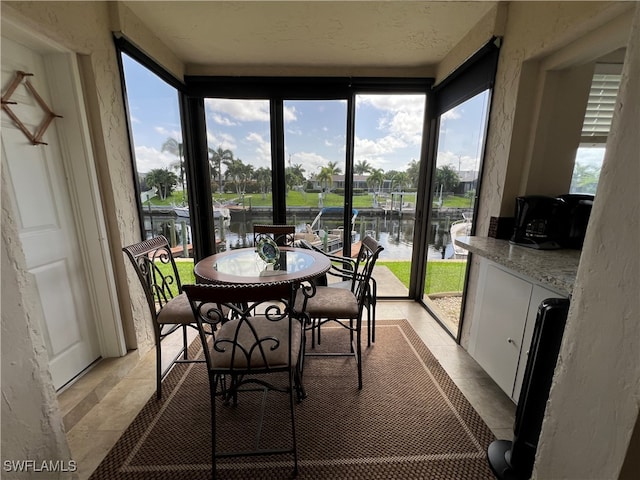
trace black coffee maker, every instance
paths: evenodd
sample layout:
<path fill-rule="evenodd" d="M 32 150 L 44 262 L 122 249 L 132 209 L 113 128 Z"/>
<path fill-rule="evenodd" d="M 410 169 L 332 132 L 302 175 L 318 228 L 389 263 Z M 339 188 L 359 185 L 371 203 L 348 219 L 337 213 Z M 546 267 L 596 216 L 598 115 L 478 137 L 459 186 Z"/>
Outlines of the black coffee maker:
<path fill-rule="evenodd" d="M 558 197 L 565 202 L 568 216 L 568 222 L 565 227 L 565 231 L 561 243 L 564 248 L 577 249 L 581 249 L 583 244 L 595 196 L 590 194 L 565 194 Z"/>
<path fill-rule="evenodd" d="M 564 239 L 569 220 L 566 202 L 560 198 L 536 195 L 516 197 L 515 227 L 509 243 L 536 249 L 547 250 L 563 248 Z"/>

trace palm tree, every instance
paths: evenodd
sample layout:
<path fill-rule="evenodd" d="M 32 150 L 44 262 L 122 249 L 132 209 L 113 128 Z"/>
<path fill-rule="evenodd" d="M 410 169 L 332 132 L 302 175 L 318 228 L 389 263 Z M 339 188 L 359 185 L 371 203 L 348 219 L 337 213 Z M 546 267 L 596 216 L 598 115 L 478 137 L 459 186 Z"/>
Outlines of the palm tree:
<path fill-rule="evenodd" d="M 337 162 L 335 162 L 329 161 L 327 167 L 326 167 L 330 172 L 332 176 L 341 174 L 342 172 L 341 168 L 339 167 Z"/>
<path fill-rule="evenodd" d="M 265 167 L 261 167 L 254 172 L 253 177 L 259 187 L 262 194 L 262 198 L 266 200 L 266 193 L 270 190 L 272 183 L 272 177 L 271 170 Z"/>
<path fill-rule="evenodd" d="M 411 180 L 411 187 L 417 188 L 418 184 L 420 165 L 420 163 L 414 159 L 412 159 L 406 171 L 408 175 Z"/>
<path fill-rule="evenodd" d="M 399 172 L 392 178 L 392 189 L 396 188 L 398 192 L 403 190 L 407 187 L 411 185 L 411 180 L 406 172 Z"/>
<path fill-rule="evenodd" d="M 364 175 L 362 174 L 370 173 L 373 169 L 372 165 L 366 160 L 359 160 L 354 166 L 354 173 Z"/>
<path fill-rule="evenodd" d="M 225 173 L 225 179 L 231 179 L 235 182 L 236 192 L 239 194 L 244 194 L 246 190 L 246 183 L 253 175 L 253 165 L 245 165 L 241 159 L 232 159 L 222 162 L 226 165 L 227 169 Z"/>
<path fill-rule="evenodd" d="M 375 193 L 376 189 L 379 194 L 384 181 L 384 174 L 382 169 L 372 169 L 372 170 L 366 181 L 367 184 Z"/>
<path fill-rule="evenodd" d="M 458 174 L 454 168 L 449 165 L 444 166 L 436 169 L 436 173 L 435 177 L 436 184 L 440 184 L 445 192 L 451 192 L 458 186 L 459 182 L 459 178 Z"/>
<path fill-rule="evenodd" d="M 174 187 L 178 181 L 178 177 L 174 173 L 167 169 L 153 169 L 146 174 L 145 181 L 149 187 L 156 187 L 161 200 L 165 200 L 171 193 Z"/>
<path fill-rule="evenodd" d="M 296 164 L 296 165 L 285 168 L 285 182 L 287 189 L 287 195 L 289 190 L 304 184 L 305 180 L 303 173 L 304 169 L 300 164 Z"/>
<path fill-rule="evenodd" d="M 179 178 L 182 188 L 182 205 L 185 205 L 185 197 L 186 193 L 185 182 L 185 173 L 183 151 L 183 144 L 178 142 L 175 138 L 169 138 L 162 144 L 161 151 L 165 151 L 177 156 L 179 161 L 171 163 L 170 167 L 179 172 Z"/>
<path fill-rule="evenodd" d="M 230 162 L 234 160 L 233 152 L 228 149 L 223 149 L 220 145 L 217 150 L 209 149 L 209 161 L 211 168 L 213 179 L 218 178 L 219 182 L 219 194 L 223 193 L 223 177 L 221 168 L 223 164 L 227 165 L 227 162 Z"/>
<path fill-rule="evenodd" d="M 323 187 L 327 192 L 333 183 L 333 174 L 332 170 L 328 167 L 322 167 L 319 173 L 317 174 L 316 179 Z"/>

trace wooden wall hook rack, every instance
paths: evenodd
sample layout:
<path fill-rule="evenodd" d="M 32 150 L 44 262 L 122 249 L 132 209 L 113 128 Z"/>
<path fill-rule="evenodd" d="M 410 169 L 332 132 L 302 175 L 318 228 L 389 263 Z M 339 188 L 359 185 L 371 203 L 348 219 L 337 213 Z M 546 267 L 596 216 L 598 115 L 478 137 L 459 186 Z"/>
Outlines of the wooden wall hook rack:
<path fill-rule="evenodd" d="M 27 137 L 33 145 L 47 145 L 47 143 L 42 141 L 42 137 L 54 118 L 61 118 L 63 117 L 54 113 L 38 93 L 28 79 L 24 82 L 25 86 L 45 113 L 45 117 L 35 132 L 32 134 L 24 124 L 11 109 L 9 105 L 15 105 L 18 103 L 9 99 L 26 77 L 34 76 L 33 74 L 22 71 L 16 71 L 16 76 L 7 89 L 7 91 L 2 95 L 1 102 L 2 109 L 5 111 L 18 127 Z"/>

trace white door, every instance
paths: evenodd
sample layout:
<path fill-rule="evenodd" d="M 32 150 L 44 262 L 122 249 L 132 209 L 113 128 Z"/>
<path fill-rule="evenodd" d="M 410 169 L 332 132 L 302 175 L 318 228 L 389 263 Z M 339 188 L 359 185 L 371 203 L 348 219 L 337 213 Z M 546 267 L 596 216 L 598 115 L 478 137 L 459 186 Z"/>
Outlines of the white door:
<path fill-rule="evenodd" d="M 54 386 L 60 388 L 100 356 L 100 350 L 88 283 L 82 258 L 67 177 L 56 129 L 64 120 L 55 118 L 42 138 L 47 145 L 33 145 L 3 110 L 1 135 L 2 141 L 3 170 L 12 193 L 14 213 L 29 272 L 34 276 L 45 321 L 43 332 L 48 351 Z M 2 92 L 6 91 L 18 70 L 33 73 L 29 80 L 46 104 L 51 105 L 44 60 L 38 53 L 3 37 L 2 42 Z M 10 98 L 18 104 L 9 106 L 30 131 L 34 133 L 44 119 L 44 112 L 23 83 Z"/>

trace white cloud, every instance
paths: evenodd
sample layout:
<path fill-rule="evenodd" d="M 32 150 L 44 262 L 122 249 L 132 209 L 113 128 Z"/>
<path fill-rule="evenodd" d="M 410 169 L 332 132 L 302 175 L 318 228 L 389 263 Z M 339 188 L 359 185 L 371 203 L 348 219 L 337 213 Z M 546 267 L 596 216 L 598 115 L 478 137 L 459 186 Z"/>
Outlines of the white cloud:
<path fill-rule="evenodd" d="M 301 164 L 305 170 L 307 176 L 318 173 L 321 168 L 326 166 L 330 160 L 316 153 L 312 152 L 296 152 L 293 163 L 297 164 Z"/>
<path fill-rule="evenodd" d="M 380 156 L 394 152 L 394 150 L 405 147 L 406 143 L 399 138 L 389 135 L 387 136 L 375 139 L 365 139 L 356 137 L 355 142 L 355 151 L 358 157 Z"/>
<path fill-rule="evenodd" d="M 453 120 L 461 118 L 461 115 L 458 110 L 457 107 L 455 107 L 444 113 L 441 117 L 445 120 Z"/>
<path fill-rule="evenodd" d="M 205 100 L 205 108 L 210 114 L 218 116 L 220 121 L 224 118 L 230 122 L 236 121 L 241 122 L 253 121 L 268 122 L 270 118 L 269 109 L 269 102 L 265 100 L 248 100 L 226 99 L 209 98 Z"/>
<path fill-rule="evenodd" d="M 226 149 L 233 151 L 237 148 L 237 143 L 232 135 L 224 133 L 214 135 L 207 131 L 207 141 L 209 148 L 213 148 L 215 151 L 219 148 Z"/>
<path fill-rule="evenodd" d="M 391 134 L 398 137 L 409 144 L 416 145 L 420 145 L 422 139 L 423 121 L 423 115 L 415 112 L 400 111 L 393 115 L 388 124 L 388 128 Z"/>
<path fill-rule="evenodd" d="M 377 129 L 382 136 L 375 138 L 356 138 L 355 147 L 356 161 L 365 159 L 375 168 L 402 170 L 411 160 L 407 159 L 404 166 L 400 165 L 398 160 L 407 156 L 407 152 L 401 153 L 399 151 L 408 147 L 419 147 L 413 156 L 418 157 L 422 138 L 424 118 L 425 95 L 358 95 L 357 100 L 358 108 L 367 105 L 380 111 L 376 114 L 378 119 Z"/>
<path fill-rule="evenodd" d="M 295 107 L 287 107 L 285 106 L 283 110 L 283 115 L 285 124 L 286 123 L 288 123 L 297 121 L 298 119 L 297 111 Z"/>
<path fill-rule="evenodd" d="M 176 157 L 168 152 L 164 152 L 152 147 L 141 146 L 135 148 L 136 162 L 138 172 L 142 173 L 146 173 L 153 169 L 160 168 L 166 168 L 170 169 L 171 164 L 176 161 Z"/>
<path fill-rule="evenodd" d="M 167 139 L 172 138 L 179 142 L 182 142 L 182 134 L 181 130 L 170 130 L 164 127 L 158 126 L 154 127 L 154 129 L 156 132 L 167 138 Z"/>
<path fill-rule="evenodd" d="M 211 117 L 216 124 L 227 126 L 235 126 L 239 124 L 237 122 L 233 122 L 229 117 L 225 117 L 217 113 L 213 113 Z"/>
<path fill-rule="evenodd" d="M 477 171 L 479 162 L 478 163 L 478 158 L 472 156 L 456 154 L 450 151 L 438 151 L 436 163 L 437 167 L 441 167 L 447 165 L 451 167 L 456 171 L 460 170 L 463 171 Z"/>
<path fill-rule="evenodd" d="M 393 114 L 399 111 L 408 112 L 412 112 L 415 114 L 419 114 L 424 111 L 425 103 L 425 95 L 358 95 L 357 100 L 359 104 L 368 104 L 379 110 L 385 111 Z"/>
<path fill-rule="evenodd" d="M 261 135 L 254 132 L 252 132 L 247 135 L 246 140 L 252 144 L 256 153 L 256 157 L 251 161 L 244 163 L 249 163 L 255 167 L 256 169 L 262 167 L 271 168 L 271 153 L 270 142 Z"/>

